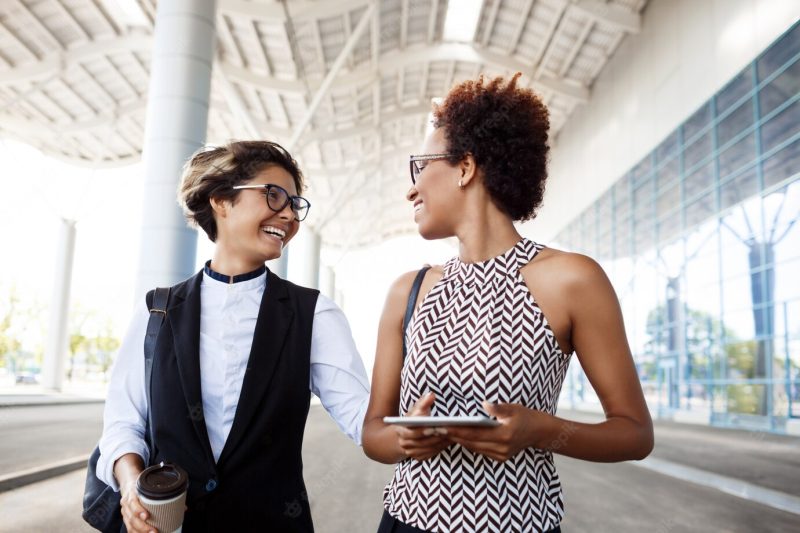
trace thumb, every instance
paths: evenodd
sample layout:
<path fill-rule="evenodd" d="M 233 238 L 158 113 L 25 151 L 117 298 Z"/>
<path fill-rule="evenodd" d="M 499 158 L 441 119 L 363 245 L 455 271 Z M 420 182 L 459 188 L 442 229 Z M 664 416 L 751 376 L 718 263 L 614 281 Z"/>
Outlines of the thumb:
<path fill-rule="evenodd" d="M 430 392 L 419 398 L 408 414 L 417 416 L 426 415 L 430 414 L 431 409 L 435 401 L 435 397 L 434 393 Z"/>
<path fill-rule="evenodd" d="M 494 404 L 484 400 L 483 405 L 484 409 L 491 415 L 499 419 L 507 418 L 512 416 L 514 409 L 514 405 L 506 403 L 498 403 Z"/>

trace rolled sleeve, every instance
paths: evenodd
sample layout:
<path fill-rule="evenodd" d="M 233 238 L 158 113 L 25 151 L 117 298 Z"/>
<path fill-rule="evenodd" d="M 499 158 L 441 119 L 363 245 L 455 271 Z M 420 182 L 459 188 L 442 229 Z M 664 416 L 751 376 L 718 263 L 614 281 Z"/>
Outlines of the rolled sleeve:
<path fill-rule="evenodd" d="M 361 431 L 369 400 L 369 383 L 363 362 L 356 348 L 348 322 L 343 312 L 333 301 L 323 295 L 319 295 L 316 306 L 312 332 L 311 355 L 311 378 L 310 389 L 320 400 L 323 406 L 342 431 L 357 444 L 361 445 Z"/>
<path fill-rule="evenodd" d="M 119 492 L 119 486 L 113 474 L 114 463 L 126 453 L 135 453 L 141 456 L 146 465 L 149 461 L 149 450 L 144 436 L 147 411 L 147 398 L 144 381 L 144 339 L 150 314 L 144 301 L 141 306 L 136 308 L 125 337 L 118 353 L 112 370 L 108 393 L 104 409 L 104 426 L 99 445 L 100 451 L 96 473 L 99 479 Z"/>

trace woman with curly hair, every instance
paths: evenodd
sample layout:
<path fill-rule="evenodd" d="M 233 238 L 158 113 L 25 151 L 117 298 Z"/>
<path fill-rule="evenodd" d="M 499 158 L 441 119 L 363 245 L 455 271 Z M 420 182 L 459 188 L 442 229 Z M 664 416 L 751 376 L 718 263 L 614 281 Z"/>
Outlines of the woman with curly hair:
<path fill-rule="evenodd" d="M 602 268 L 587 256 L 555 250 L 520 236 L 513 222 L 532 219 L 543 198 L 548 150 L 548 111 L 536 94 L 517 85 L 519 74 L 510 79 L 467 81 L 455 87 L 434 111 L 434 130 L 424 142 L 423 155 L 411 156 L 412 187 L 408 193 L 420 235 L 427 240 L 457 236 L 460 254 L 443 265 L 424 270 L 418 298 L 410 301 L 409 294 L 417 272 L 405 273 L 391 286 L 381 320 L 370 402 L 363 430 L 363 451 L 374 460 L 396 465 L 394 475 L 384 491 L 384 513 L 379 532 L 462 531 L 531 532 L 559 531 L 564 512 L 560 483 L 553 462 L 553 453 L 602 463 L 645 458 L 653 448 L 652 424 L 626 338 L 618 300 Z M 573 351 L 604 406 L 606 420 L 596 424 L 578 423 L 555 416 L 558 397 Z M 492 427 L 407 427 L 385 424 L 384 416 L 488 416 L 500 423 Z M 406 328 L 403 323 L 407 307 L 415 312 Z"/>

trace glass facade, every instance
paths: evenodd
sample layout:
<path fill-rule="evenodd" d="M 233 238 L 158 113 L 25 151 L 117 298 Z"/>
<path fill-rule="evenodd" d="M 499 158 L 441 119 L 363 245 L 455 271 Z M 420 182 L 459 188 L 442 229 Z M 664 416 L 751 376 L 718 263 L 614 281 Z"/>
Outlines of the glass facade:
<path fill-rule="evenodd" d="M 595 257 L 606 270 L 620 297 L 631 346 L 650 408 L 662 416 L 688 412 L 712 424 L 783 432 L 789 419 L 800 419 L 800 174 L 800 24 L 795 25 L 707 101 L 555 238 L 561 246 Z M 562 400 L 576 403 L 597 401 L 578 365 L 574 365 L 565 384 Z"/>

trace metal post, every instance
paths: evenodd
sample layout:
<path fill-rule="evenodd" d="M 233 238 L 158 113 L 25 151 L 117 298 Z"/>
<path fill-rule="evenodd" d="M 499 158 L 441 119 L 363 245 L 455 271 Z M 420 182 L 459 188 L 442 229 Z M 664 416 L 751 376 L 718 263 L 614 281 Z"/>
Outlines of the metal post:
<path fill-rule="evenodd" d="M 50 319 L 47 346 L 45 352 L 42 373 L 42 386 L 46 389 L 60 391 L 63 383 L 65 360 L 67 349 L 68 323 L 70 292 L 76 235 L 76 222 L 72 220 L 61 219 L 59 244 L 55 264 L 55 271 L 52 304 L 50 311 Z"/>
<path fill-rule="evenodd" d="M 291 244 L 293 252 L 289 260 L 288 271 L 288 278 L 295 283 L 306 287 L 315 288 L 319 288 L 319 272 L 321 239 L 319 235 L 307 226 L 301 226 L 300 230 L 293 240 Z"/>
<path fill-rule="evenodd" d="M 136 284 L 137 298 L 149 289 L 174 283 L 189 276 L 194 270 L 198 234 L 186 225 L 176 201 L 176 193 L 182 167 L 189 156 L 205 143 L 207 127 L 215 34 L 214 26 L 216 2 L 212 0 L 159 0 L 157 9 L 143 153 L 145 171 L 144 202 L 138 271 Z"/>

